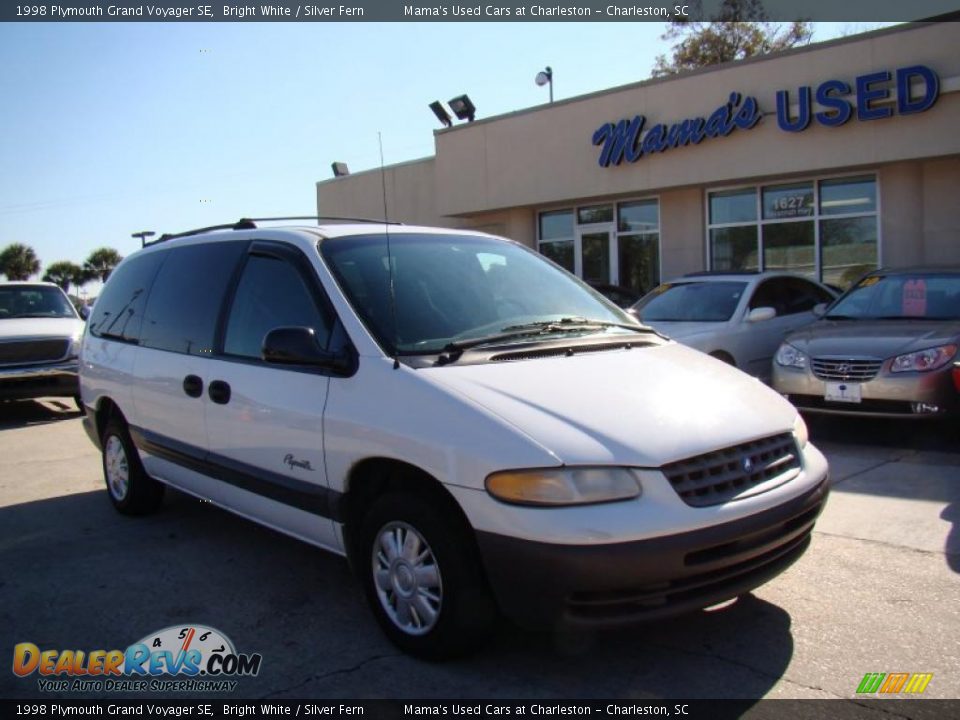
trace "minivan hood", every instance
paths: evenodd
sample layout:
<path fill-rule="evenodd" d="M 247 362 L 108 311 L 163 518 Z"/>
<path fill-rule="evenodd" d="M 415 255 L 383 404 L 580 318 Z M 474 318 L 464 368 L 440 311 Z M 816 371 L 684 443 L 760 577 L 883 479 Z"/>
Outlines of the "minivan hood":
<path fill-rule="evenodd" d="M 81 334 L 84 328 L 84 320 L 72 318 L 14 318 L 12 319 L 0 319 L 0 341 L 11 340 L 16 338 L 69 337 Z"/>
<path fill-rule="evenodd" d="M 837 356 L 887 358 L 913 351 L 955 342 L 960 332 L 960 323 L 948 321 L 906 320 L 840 320 L 834 321 L 823 319 L 787 336 L 787 342 L 811 357 Z"/>
<path fill-rule="evenodd" d="M 436 383 L 467 397 L 523 432 L 565 464 L 612 464 L 651 467 L 753 439 L 792 430 L 797 411 L 779 395 L 755 379 L 715 359 L 675 342 L 659 346 L 585 353 L 572 356 L 422 369 Z"/>

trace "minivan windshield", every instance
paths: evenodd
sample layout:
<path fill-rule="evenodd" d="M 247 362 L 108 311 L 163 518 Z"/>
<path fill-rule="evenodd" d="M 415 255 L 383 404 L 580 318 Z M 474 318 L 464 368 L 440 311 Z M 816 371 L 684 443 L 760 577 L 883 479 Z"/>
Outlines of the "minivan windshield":
<path fill-rule="evenodd" d="M 905 273 L 888 275 L 868 275 L 830 308 L 826 318 L 838 320 L 861 319 L 913 319 L 952 320 L 960 319 L 960 274 Z"/>
<path fill-rule="evenodd" d="M 734 281 L 696 281 L 661 285 L 638 302 L 633 308 L 644 322 L 724 322 L 730 319 L 735 311 L 746 288 L 746 283 Z"/>
<path fill-rule="evenodd" d="M 452 343 L 464 344 L 503 333 L 523 333 L 521 328 L 541 326 L 535 334 L 573 331 L 598 332 L 598 328 L 584 328 L 584 323 L 636 324 L 631 318 L 584 284 L 538 254 L 514 242 L 490 237 L 453 234 L 394 233 L 389 237 L 389 254 L 386 234 L 329 238 L 320 243 L 321 254 L 365 325 L 388 352 L 407 355 L 440 353 Z M 390 268 L 392 263 L 395 312 L 390 306 Z"/>
<path fill-rule="evenodd" d="M 0 320 L 30 318 L 70 318 L 75 320 L 78 316 L 74 309 L 62 291 L 57 287 L 38 285 L 14 285 L 0 287 Z"/>

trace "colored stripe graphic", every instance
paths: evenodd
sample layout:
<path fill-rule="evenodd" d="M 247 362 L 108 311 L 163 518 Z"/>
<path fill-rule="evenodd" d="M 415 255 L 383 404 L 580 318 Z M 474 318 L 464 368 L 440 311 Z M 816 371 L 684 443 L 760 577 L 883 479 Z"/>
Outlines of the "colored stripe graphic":
<path fill-rule="evenodd" d="M 857 688 L 856 694 L 872 694 L 876 693 L 889 694 L 922 694 L 932 679 L 934 673 L 902 673 L 866 673 Z"/>

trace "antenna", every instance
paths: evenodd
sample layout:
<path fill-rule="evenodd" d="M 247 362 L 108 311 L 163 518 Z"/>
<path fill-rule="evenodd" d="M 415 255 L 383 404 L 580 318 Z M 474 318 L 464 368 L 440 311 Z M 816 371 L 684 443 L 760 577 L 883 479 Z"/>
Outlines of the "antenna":
<path fill-rule="evenodd" d="M 382 134 L 378 130 L 378 139 L 380 158 L 383 203 L 384 209 L 384 228 L 386 239 L 388 266 L 388 284 L 391 318 L 394 333 L 393 342 L 393 367 L 396 371 L 400 366 L 398 354 L 398 332 L 395 285 L 394 280 L 394 267 L 392 258 L 390 237 L 385 174 L 382 141 Z"/>

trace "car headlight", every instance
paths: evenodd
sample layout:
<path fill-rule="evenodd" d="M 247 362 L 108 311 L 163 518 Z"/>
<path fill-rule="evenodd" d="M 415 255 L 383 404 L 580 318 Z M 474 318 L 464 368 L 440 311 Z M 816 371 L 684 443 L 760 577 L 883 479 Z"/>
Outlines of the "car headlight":
<path fill-rule="evenodd" d="M 902 372 L 915 371 L 924 372 L 936 370 L 944 366 L 956 355 L 957 349 L 956 345 L 951 344 L 927 349 L 895 357 L 891 364 L 890 372 Z"/>
<path fill-rule="evenodd" d="M 83 335 L 82 332 L 75 335 L 71 338 L 67 358 L 70 359 L 78 358 L 82 347 Z"/>
<path fill-rule="evenodd" d="M 628 468 L 590 467 L 504 471 L 491 474 L 486 479 L 486 489 L 494 497 L 505 502 L 524 505 L 551 506 L 579 505 L 631 499 L 640 496 L 641 488 L 638 478 Z"/>
<path fill-rule="evenodd" d="M 775 356 L 775 360 L 777 364 L 785 367 L 792 367 L 802 369 L 806 368 L 807 360 L 806 355 L 793 346 L 788 343 L 782 343 Z"/>
<path fill-rule="evenodd" d="M 798 447 L 802 450 L 806 447 L 809 441 L 809 436 L 808 429 L 805 422 L 802 417 L 798 414 L 794 422 L 792 433 L 797 443 Z"/>

